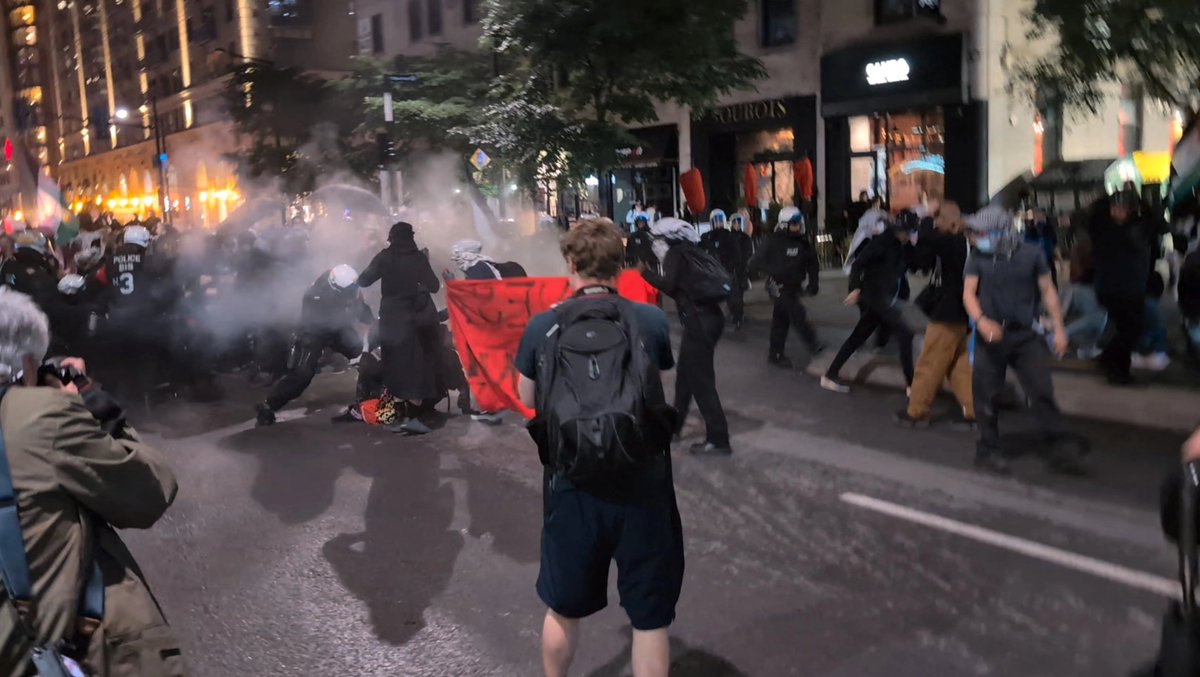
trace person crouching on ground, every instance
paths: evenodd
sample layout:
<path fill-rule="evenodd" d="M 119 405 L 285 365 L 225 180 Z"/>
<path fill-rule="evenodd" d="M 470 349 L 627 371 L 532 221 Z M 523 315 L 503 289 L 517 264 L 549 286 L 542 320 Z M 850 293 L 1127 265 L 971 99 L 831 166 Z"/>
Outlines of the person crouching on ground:
<path fill-rule="evenodd" d="M 935 220 L 923 222 L 916 247 L 917 268 L 934 271 L 933 288 L 929 293 L 935 294 L 928 311 L 930 320 L 925 332 L 923 349 L 916 365 L 908 407 L 895 415 L 900 426 L 918 427 L 928 425 L 932 404 L 944 381 L 948 379 L 952 390 L 961 408 L 954 420 L 955 425 L 974 429 L 975 413 L 972 386 L 972 373 L 968 349 L 969 327 L 967 314 L 963 304 L 963 274 L 969 249 L 961 212 L 956 202 L 946 202 Z"/>
<path fill-rule="evenodd" d="M 963 303 L 968 315 L 976 323 L 977 335 L 973 376 L 973 391 L 978 422 L 978 438 L 975 463 L 979 468 L 1000 474 L 1011 472 L 999 446 L 999 400 L 1005 385 L 1008 367 L 1013 368 L 1050 452 L 1047 458 L 1050 470 L 1077 475 L 1084 471 L 1078 444 L 1073 445 L 1054 395 L 1046 342 L 1034 329 L 1039 298 L 1052 323 L 1054 352 L 1061 358 L 1066 352 L 1068 344 L 1057 292 L 1043 250 L 1022 241 L 1010 214 L 1000 207 L 987 207 L 967 221 L 974 247 L 968 258 L 964 276 Z"/>

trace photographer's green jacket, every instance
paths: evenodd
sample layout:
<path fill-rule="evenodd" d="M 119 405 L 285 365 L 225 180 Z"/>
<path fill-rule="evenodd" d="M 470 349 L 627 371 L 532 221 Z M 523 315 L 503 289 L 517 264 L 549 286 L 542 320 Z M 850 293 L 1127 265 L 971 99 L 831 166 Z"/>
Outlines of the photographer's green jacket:
<path fill-rule="evenodd" d="M 101 564 L 105 586 L 105 618 L 88 643 L 85 668 L 92 677 L 122 674 L 149 676 L 184 674 L 178 645 L 135 562 L 113 528 L 149 528 L 173 502 L 178 484 L 163 456 L 141 442 L 130 428 L 116 440 L 100 427 L 79 396 L 51 388 L 12 387 L 0 403 L 0 420 L 15 489 L 36 603 L 33 620 L 40 643 L 74 636 L 80 598 L 93 557 Z M 30 643 L 17 624 L 16 610 L 0 589 L 0 677 L 28 675 Z"/>

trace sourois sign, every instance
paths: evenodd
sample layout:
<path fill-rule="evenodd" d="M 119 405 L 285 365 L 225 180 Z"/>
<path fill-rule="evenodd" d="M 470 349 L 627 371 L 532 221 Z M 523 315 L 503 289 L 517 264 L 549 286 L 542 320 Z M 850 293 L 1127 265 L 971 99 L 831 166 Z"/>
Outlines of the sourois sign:
<path fill-rule="evenodd" d="M 788 114 L 787 103 L 780 99 L 736 104 L 713 110 L 710 115 L 712 120 L 720 124 L 740 123 L 764 120 L 782 120 L 787 118 Z"/>
<path fill-rule="evenodd" d="M 903 58 L 897 58 L 880 61 L 876 61 L 866 64 L 865 70 L 867 83 L 872 86 L 909 81 L 911 69 L 909 62 Z"/>

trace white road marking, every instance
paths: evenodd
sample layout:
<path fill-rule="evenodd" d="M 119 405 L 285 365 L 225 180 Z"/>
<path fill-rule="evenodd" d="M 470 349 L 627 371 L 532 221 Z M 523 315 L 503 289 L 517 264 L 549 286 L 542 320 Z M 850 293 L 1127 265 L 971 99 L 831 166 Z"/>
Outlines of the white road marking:
<path fill-rule="evenodd" d="M 1102 578 L 1114 582 L 1174 599 L 1181 596 L 1180 583 L 1174 580 L 1132 569 L 1043 544 L 885 501 L 854 493 L 844 493 L 839 498 L 846 503 L 921 525 L 937 529 L 979 542 L 1016 552 L 1030 557 Z"/>

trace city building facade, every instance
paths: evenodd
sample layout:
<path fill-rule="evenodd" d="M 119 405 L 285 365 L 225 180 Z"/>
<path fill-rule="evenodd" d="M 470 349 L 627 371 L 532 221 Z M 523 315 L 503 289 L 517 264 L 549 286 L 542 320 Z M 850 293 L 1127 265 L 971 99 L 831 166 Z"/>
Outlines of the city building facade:
<path fill-rule="evenodd" d="M 240 148 L 238 134 L 229 117 L 225 91 L 231 69 L 242 63 L 266 62 L 327 72 L 346 71 L 355 39 L 349 0 L 7 0 L 10 69 L 16 89 L 18 135 L 38 173 L 56 179 L 61 203 L 76 212 L 93 207 L 124 217 L 169 211 L 173 219 L 205 226 L 221 221 L 240 200 L 235 167 L 226 157 Z"/>

